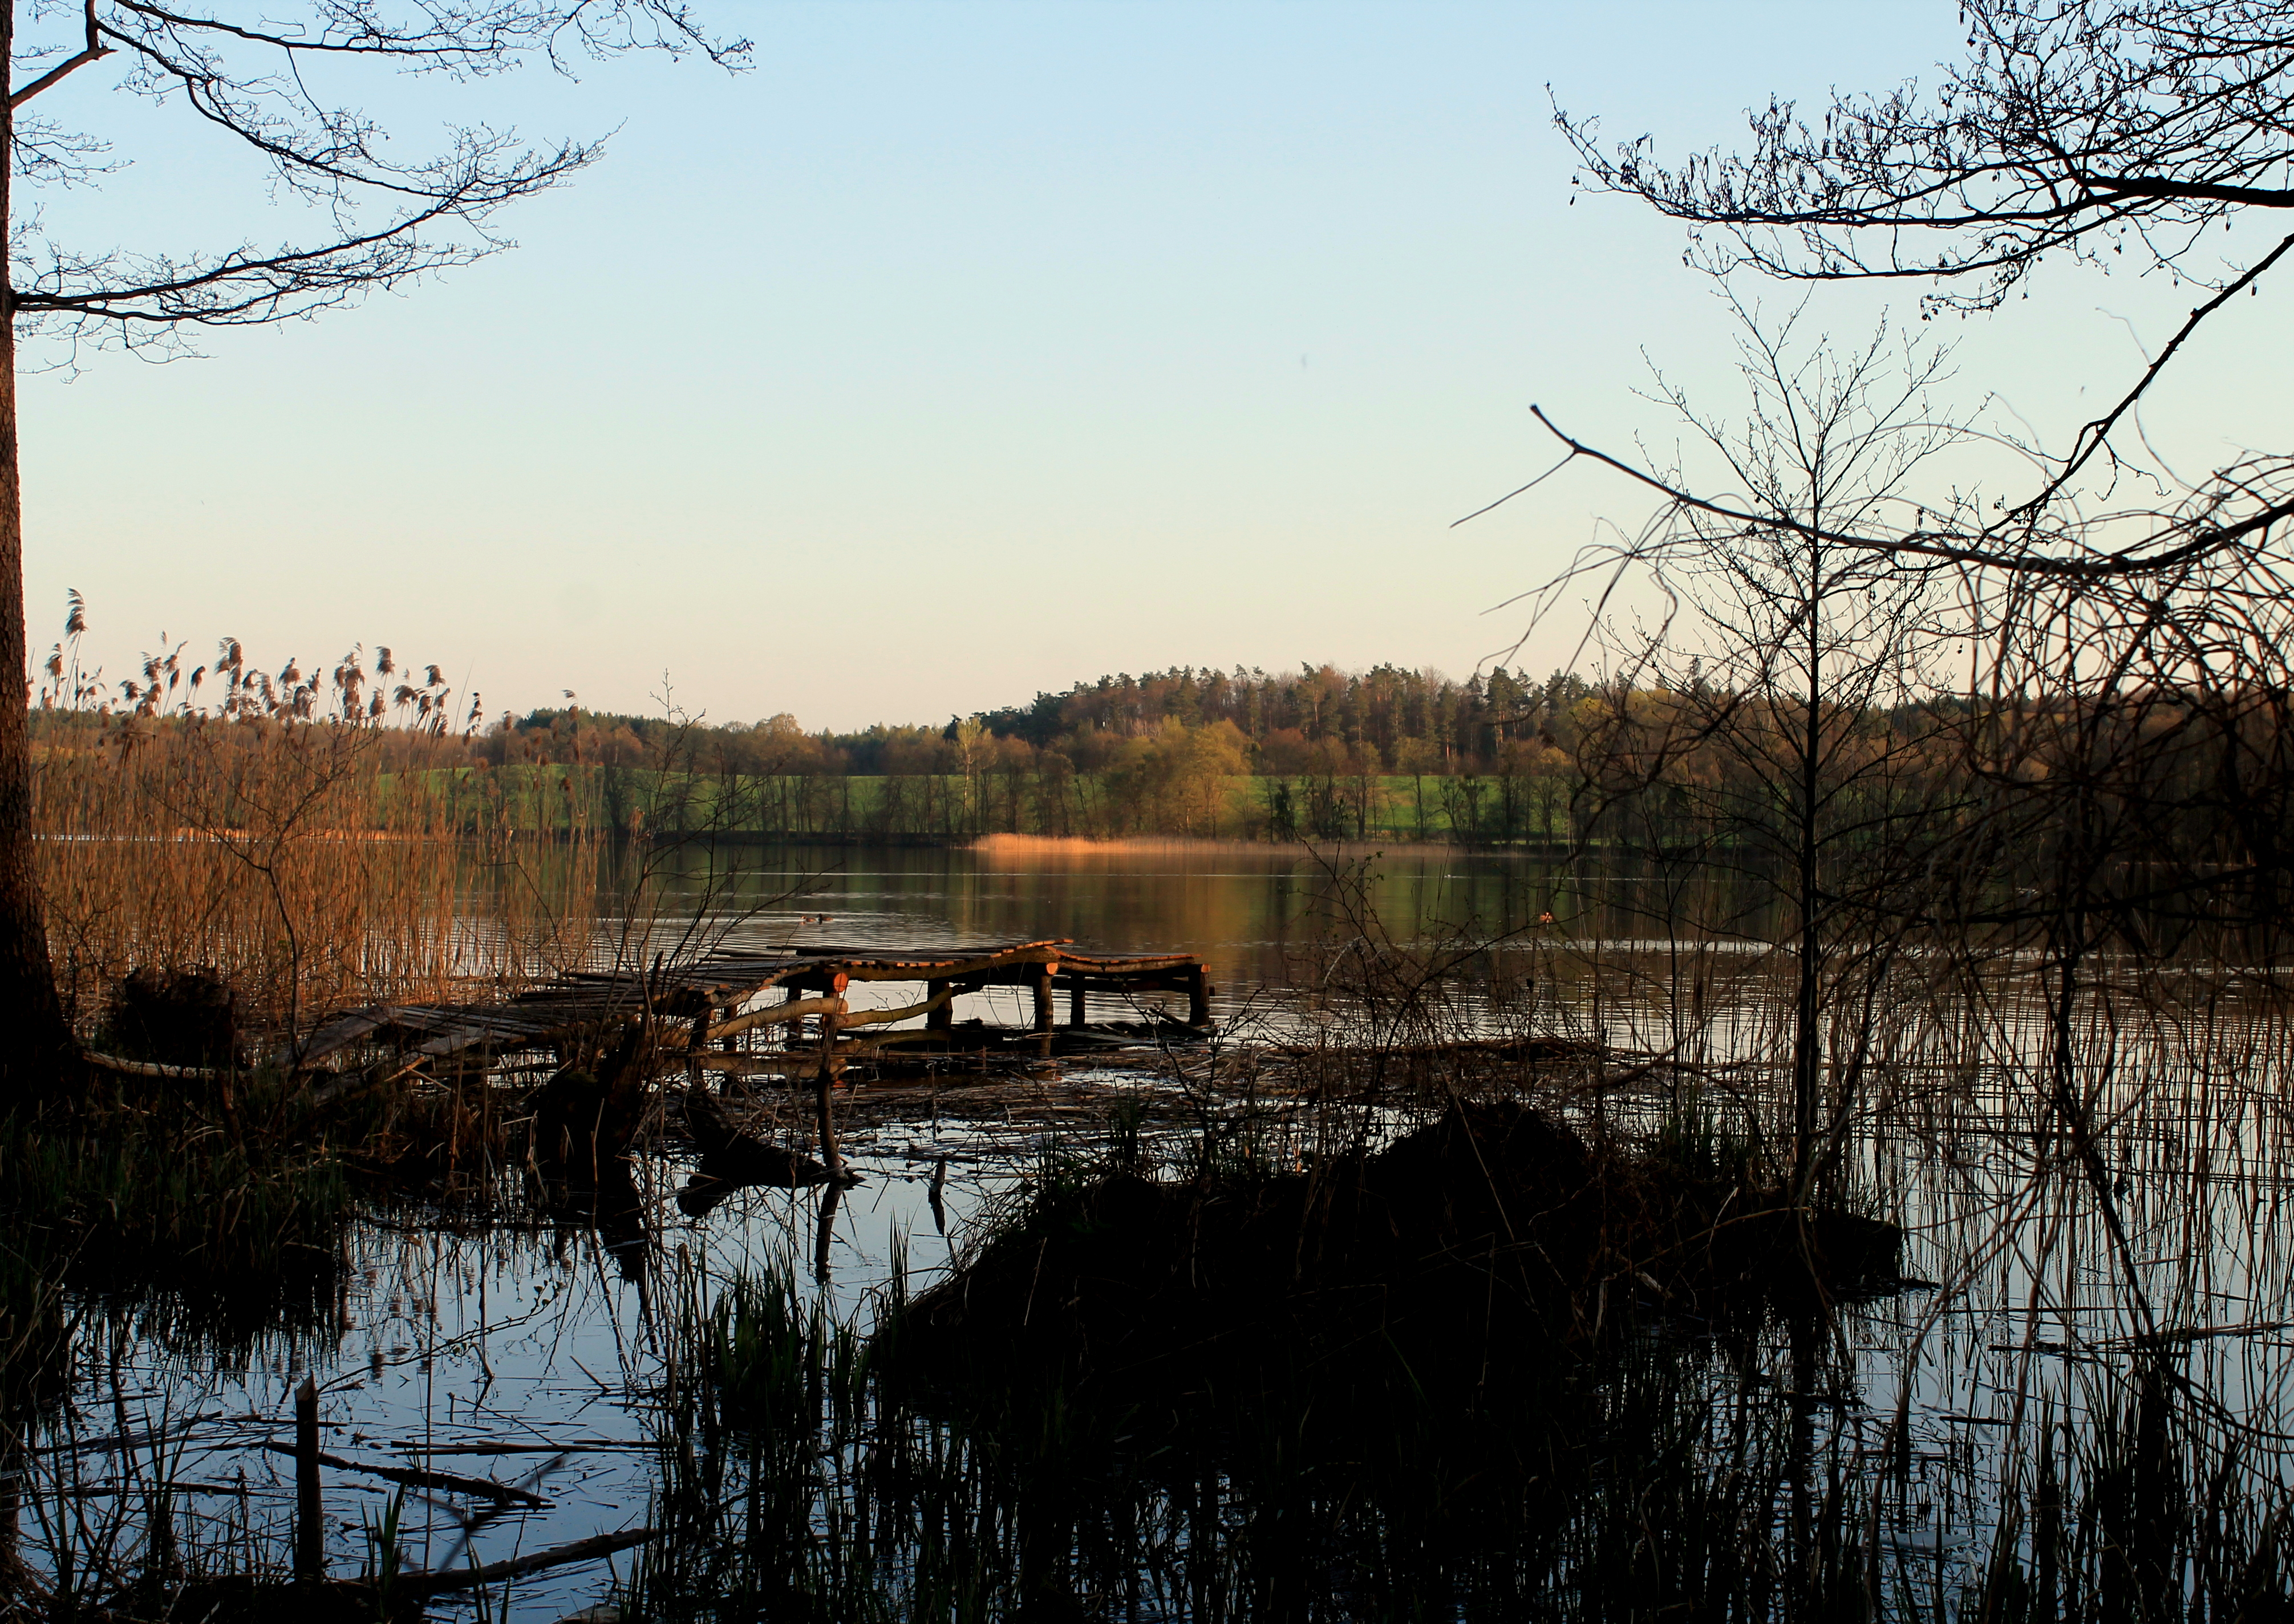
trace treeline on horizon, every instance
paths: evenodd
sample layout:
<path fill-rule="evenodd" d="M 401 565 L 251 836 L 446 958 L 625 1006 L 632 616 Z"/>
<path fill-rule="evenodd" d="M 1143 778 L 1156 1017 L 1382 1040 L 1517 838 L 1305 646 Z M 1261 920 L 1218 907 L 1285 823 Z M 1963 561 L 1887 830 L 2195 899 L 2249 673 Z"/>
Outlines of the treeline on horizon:
<path fill-rule="evenodd" d="M 1096 838 L 1138 835 L 1284 840 L 1299 838 L 1446 840 L 1476 845 L 1550 844 L 1568 839 L 1566 771 L 1590 684 L 1558 670 L 1542 681 L 1500 666 L 1462 680 L 1383 663 L 1364 673 L 1303 663 L 1297 672 L 1184 667 L 1135 677 L 1124 672 L 1037 695 L 1031 704 L 952 718 L 942 727 L 877 724 L 856 732 L 807 732 L 785 712 L 747 725 L 693 723 L 551 708 L 508 717 L 469 742 L 489 767 L 577 765 L 602 768 L 600 816 L 614 828 L 630 827 L 632 808 L 614 789 L 617 771 L 698 759 L 738 792 L 681 808 L 678 820 L 735 832 L 802 838 L 954 840 L 996 833 Z"/>
<path fill-rule="evenodd" d="M 234 644 L 227 670 L 148 662 L 143 680 L 106 686 L 70 680 L 58 661 L 36 696 L 35 733 L 51 750 L 77 734 L 159 729 L 191 719 L 353 720 L 373 730 L 389 771 L 460 775 L 468 816 L 632 832 L 694 825 L 718 833 L 820 839 L 949 841 L 990 834 L 1435 840 L 1491 845 L 1568 839 L 1566 774 L 1589 683 L 1560 670 L 1542 680 L 1501 667 L 1460 680 L 1383 663 L 1364 673 L 1306 664 L 1289 673 L 1186 667 L 1078 682 L 1064 693 L 934 726 L 878 724 L 855 732 L 807 731 L 786 712 L 752 723 L 595 712 L 574 703 L 484 719 L 476 695 L 466 707 L 433 682 L 416 687 L 380 649 L 372 671 L 356 653 L 329 668 L 250 671 Z M 554 784 L 554 802 L 517 808 L 537 794 L 522 784 Z"/>
<path fill-rule="evenodd" d="M 1136 741 L 1208 728 L 1243 751 L 1242 772 L 1282 776 L 1338 773 L 1489 775 L 1501 770 L 1509 745 L 1558 743 L 1574 707 L 1592 691 L 1584 678 L 1558 670 L 1543 680 L 1501 667 L 1460 680 L 1383 663 L 1364 673 L 1304 663 L 1297 672 L 1182 667 L 1135 677 L 1124 673 L 1077 683 L 1064 693 L 1039 693 L 1032 703 L 951 718 L 944 726 L 879 724 L 855 732 L 806 731 L 786 712 L 752 723 L 682 724 L 663 719 L 588 711 L 571 705 L 505 716 L 473 741 L 492 765 L 546 759 L 644 766 L 672 738 L 687 740 L 696 730 L 712 737 L 731 771 L 861 775 L 964 773 L 975 757 L 1003 766 L 1026 751 L 1059 754 L 1075 769 L 1093 773 L 1118 764 Z"/>
<path fill-rule="evenodd" d="M 1589 681 L 1564 671 L 1540 682 L 1501 668 L 1462 682 L 1386 665 L 1354 674 L 1326 666 L 1278 675 L 1187 669 L 1081 683 L 1031 704 L 931 726 L 809 733 L 785 713 L 752 724 L 599 714 L 572 706 L 494 717 L 448 693 L 435 667 L 419 685 L 382 649 L 321 668 L 262 672 L 229 644 L 215 668 L 148 662 L 142 683 L 104 686 L 52 665 L 34 700 L 36 822 L 52 833 L 87 832 L 119 821 L 90 808 L 139 806 L 134 827 L 253 831 L 325 786 L 328 825 L 402 833 L 675 835 L 862 843 L 955 843 L 992 835 L 1446 841 L 1468 847 L 1651 852 L 1733 865 L 1782 861 L 1794 840 L 1787 760 L 1810 741 L 1809 708 L 1789 696 L 1711 683 L 1692 665 L 1680 681 Z M 2281 759 L 2294 743 L 2274 689 L 2208 697 L 2147 686 L 2102 695 L 1892 694 L 1820 704 L 1815 719 L 1825 847 L 1839 859 L 1883 861 L 1913 832 L 2000 849 L 1979 866 L 2022 866 L 2068 826 L 2121 821 L 2153 869 L 2171 852 L 2209 874 L 2257 863 L 2290 826 Z"/>

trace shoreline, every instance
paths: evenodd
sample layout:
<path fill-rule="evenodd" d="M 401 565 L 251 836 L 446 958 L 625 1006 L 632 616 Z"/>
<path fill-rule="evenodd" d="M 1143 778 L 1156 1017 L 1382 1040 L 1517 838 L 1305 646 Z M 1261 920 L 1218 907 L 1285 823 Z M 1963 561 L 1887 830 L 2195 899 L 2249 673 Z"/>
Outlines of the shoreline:
<path fill-rule="evenodd" d="M 1403 840 L 1352 839 L 1329 842 L 1257 840 L 1225 838 L 1144 835 L 1122 837 L 1042 836 L 999 833 L 979 836 L 931 836 L 911 834 L 768 833 L 744 831 L 701 832 L 651 832 L 643 838 L 660 844 L 685 840 L 699 845 L 922 849 L 970 852 L 983 857 L 1070 861 L 1088 857 L 1130 856 L 1250 856 L 1282 853 L 1302 857 L 1319 853 L 1343 861 L 1372 857 L 1499 857 L 1557 861 L 1572 855 L 1567 842 L 1519 844 L 1500 847 Z"/>

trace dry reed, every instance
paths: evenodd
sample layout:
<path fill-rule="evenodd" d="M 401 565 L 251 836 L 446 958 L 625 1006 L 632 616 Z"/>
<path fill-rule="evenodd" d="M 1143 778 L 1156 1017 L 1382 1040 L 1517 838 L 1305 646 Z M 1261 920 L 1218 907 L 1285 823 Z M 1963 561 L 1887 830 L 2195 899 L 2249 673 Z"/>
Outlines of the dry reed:
<path fill-rule="evenodd" d="M 179 653 L 147 660 L 143 682 L 121 685 L 125 710 L 59 653 L 35 720 L 34 816 L 53 958 L 68 1004 L 84 1028 L 98 1019 L 107 990 L 132 968 L 212 969 L 233 986 L 246 1018 L 275 1025 L 346 1004 L 505 993 L 583 961 L 590 949 L 600 856 L 581 803 L 553 778 L 537 777 L 511 793 L 430 764 L 452 753 L 443 678 L 387 688 L 399 669 L 387 650 L 345 655 L 326 687 L 291 662 L 277 675 L 247 671 L 243 651 L 225 639 L 212 677 L 221 698 L 198 702 L 208 667 L 183 675 Z"/>

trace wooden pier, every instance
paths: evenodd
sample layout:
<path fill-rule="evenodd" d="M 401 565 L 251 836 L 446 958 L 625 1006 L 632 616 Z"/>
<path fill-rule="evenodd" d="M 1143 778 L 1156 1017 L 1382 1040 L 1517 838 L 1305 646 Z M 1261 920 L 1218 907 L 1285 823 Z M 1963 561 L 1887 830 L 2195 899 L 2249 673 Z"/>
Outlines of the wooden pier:
<path fill-rule="evenodd" d="M 855 948 L 808 946 L 761 953 L 720 954 L 681 964 L 658 963 L 647 971 L 576 972 L 496 1003 L 382 1004 L 337 1015 L 278 1054 L 282 1069 L 309 1072 L 349 1050 L 383 1048 L 407 1058 L 480 1068 L 539 1051 L 558 1058 L 598 1045 L 604 1035 L 638 1024 L 651 1029 L 648 1047 L 659 1060 L 730 1071 L 805 1075 L 858 1051 L 956 1044 L 956 998 L 995 987 L 1025 987 L 1033 995 L 1029 1035 L 1048 1041 L 1055 1032 L 1060 994 L 1066 992 L 1070 1028 L 1087 1027 L 1092 999 L 1177 993 L 1188 998 L 1187 1027 L 1208 1027 L 1212 991 L 1205 963 L 1194 954 L 1107 955 L 1075 952 L 1070 940 L 1054 938 L 970 953 L 894 955 Z M 847 994 L 856 982 L 917 985 L 921 997 L 885 1009 L 853 1009 Z M 919 1018 L 925 1026 L 854 1043 L 850 1033 Z M 756 1052 L 757 1038 L 782 1038 L 779 1052 Z"/>

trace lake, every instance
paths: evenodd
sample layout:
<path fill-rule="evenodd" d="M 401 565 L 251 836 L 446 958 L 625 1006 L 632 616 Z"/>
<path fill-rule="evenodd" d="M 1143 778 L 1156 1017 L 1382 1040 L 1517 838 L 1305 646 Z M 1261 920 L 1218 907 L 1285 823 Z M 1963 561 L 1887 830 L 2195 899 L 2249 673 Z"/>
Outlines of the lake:
<path fill-rule="evenodd" d="M 1664 1353 L 1680 1459 L 1741 1465 L 1749 1439 L 1773 1453 L 1764 1526 L 1786 1531 L 1844 1481 L 1896 1483 L 1874 1498 L 1864 1559 L 1922 1613 L 1956 1614 L 2009 1547 L 2039 1557 L 2002 1513 L 2029 1497 L 2056 1431 L 2120 1413 L 2149 1380 L 2190 1394 L 2173 1423 L 2255 1505 L 2285 1494 L 2292 1282 L 2279 1231 L 2287 1184 L 2284 1011 L 2193 985 L 2166 1006 L 2102 991 L 2080 1010 L 2080 1085 L 2094 1102 L 2109 1204 L 2092 1198 L 2046 1101 L 2046 1007 L 1997 969 L 1988 987 L 1940 987 L 1916 964 L 1888 972 L 1885 999 L 1853 1011 L 1875 1083 L 1846 1143 L 1859 1200 L 1906 1227 L 1902 1287 L 1826 1305 L 1811 1320 L 1693 1324 L 1628 1280 L 1618 1306 Z M 315 1377 L 329 1451 L 369 1465 L 411 1459 L 493 1477 L 547 1503 L 487 1506 L 451 1494 L 406 1494 L 394 1514 L 411 1569 L 492 1563 L 648 1521 L 662 1491 L 665 1370 L 679 1305 L 708 1304 L 734 1275 L 782 1270 L 838 1319 L 866 1325 L 897 1266 L 920 1288 L 942 1274 L 973 1222 L 1053 1159 L 1102 1141 L 1111 1098 L 1168 1102 L 1150 1133 L 1183 1140 L 1181 1100 L 1232 1111 L 1201 1051 L 1152 1048 L 971 1092 L 951 1085 L 848 1108 L 845 1149 L 863 1179 L 835 1203 L 825 1234 L 821 1191 L 744 1189 L 696 1219 L 675 1199 L 689 1157 L 639 1157 L 640 1232 L 617 1232 L 522 1205 L 378 1201 L 352 1227 L 324 1320 L 222 1338 L 185 1330 L 162 1301 L 84 1304 L 71 1416 L 52 1418 L 21 1483 L 19 1538 L 37 1565 L 70 1522 L 167 1482 L 187 1543 L 277 1542 L 292 1516 L 292 1390 Z M 1615 1048 L 1614 1098 L 1572 1096 L 1554 1108 L 1627 1137 L 1767 1085 L 1745 1064 L 1777 1024 L 1756 939 L 1658 928 L 1664 897 L 1646 876 L 1583 880 L 1533 859 L 1406 849 L 1329 861 L 1275 849 L 1098 848 L 1008 840 L 973 850 L 730 848 L 710 860 L 626 853 L 600 887 L 598 939 L 920 950 L 1065 938 L 1102 953 L 1196 951 L 1211 964 L 1224 1038 L 1309 1036 L 1366 925 L 1397 954 L 1459 950 L 1442 1002 L 1458 1035 L 1526 1027 L 1595 1034 Z M 472 1599 L 441 1598 L 435 1616 L 556 1620 L 610 1599 L 630 1557 L 544 1570 Z M 394 1485 L 354 1469 L 328 1471 L 329 1563 L 339 1574 L 370 1563 Z M 1248 1596 L 1187 1589 L 1141 1558 L 1146 1577 L 1109 1617 L 1253 1616 Z M 1223 1518 L 1172 1547 L 1245 1540 L 1257 1490 L 1222 1475 Z M 986 992 L 970 1011 L 1022 1021 L 1019 992 Z M 1596 1372 L 1584 1378 L 1597 1410 L 1631 1384 Z M 1317 1612 L 1354 1617 L 1338 1579 Z"/>

